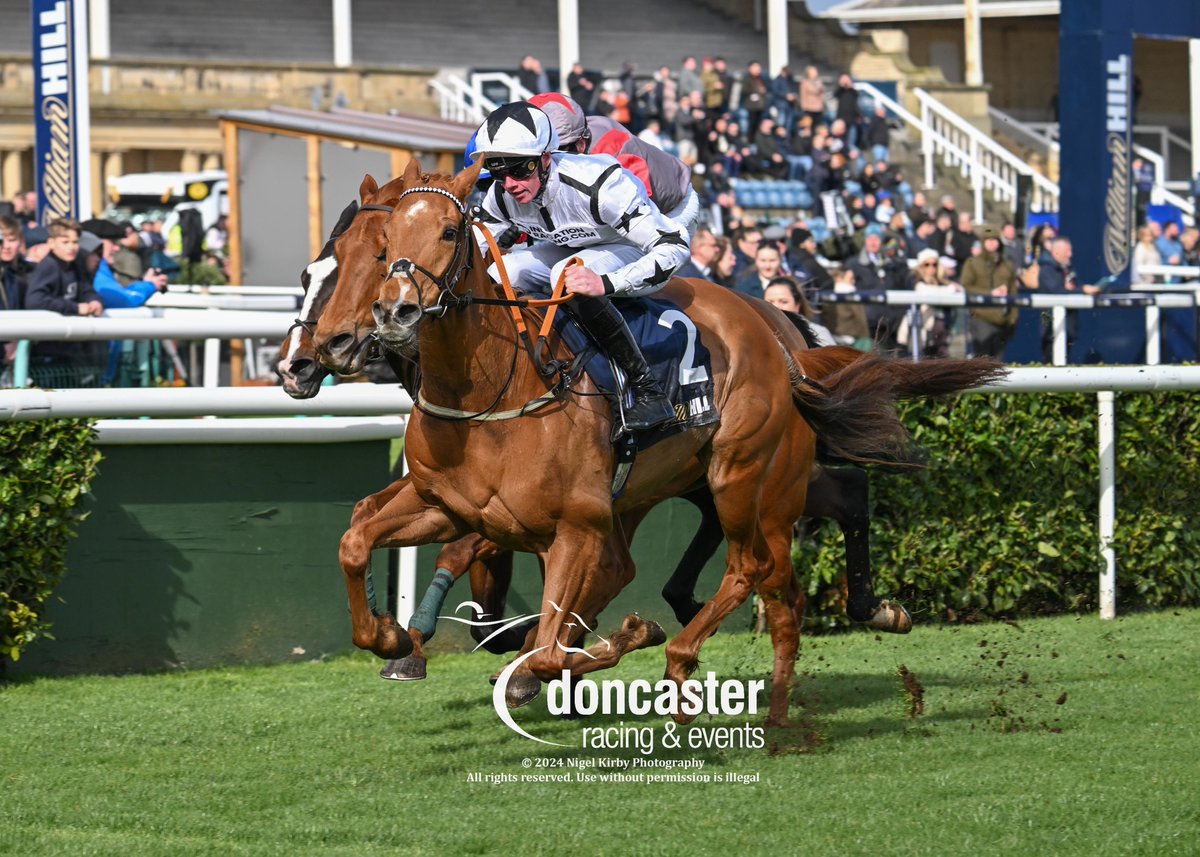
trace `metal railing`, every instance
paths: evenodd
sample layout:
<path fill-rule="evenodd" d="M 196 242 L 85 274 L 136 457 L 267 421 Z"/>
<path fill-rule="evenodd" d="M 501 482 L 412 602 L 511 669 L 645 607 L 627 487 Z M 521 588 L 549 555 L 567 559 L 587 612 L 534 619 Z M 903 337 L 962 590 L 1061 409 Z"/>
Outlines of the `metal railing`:
<path fill-rule="evenodd" d="M 430 86 L 438 96 L 440 112 L 443 119 L 466 123 L 480 123 L 499 104 L 484 94 L 484 86 L 495 84 L 505 87 L 507 91 L 506 101 L 526 100 L 533 95 L 514 77 L 503 72 L 480 73 L 472 74 L 469 83 L 456 75 L 447 72 L 429 81 Z"/>
<path fill-rule="evenodd" d="M 1059 187 L 1016 155 L 945 106 L 926 91 L 918 88 L 913 91 L 921 108 L 921 125 L 930 130 L 922 135 L 923 152 L 926 163 L 926 184 L 933 186 L 933 160 L 939 157 L 945 166 L 956 169 L 967 179 L 974 196 L 974 213 L 977 220 L 983 219 L 984 193 L 990 193 L 997 201 L 1015 206 L 1017 195 L 1017 176 L 1028 176 L 1033 184 L 1031 206 L 1034 211 L 1057 211 L 1059 206 Z"/>
<path fill-rule="evenodd" d="M 98 390 L 0 390 L 0 421 L 84 417 L 206 416 L 212 414 L 383 414 L 396 416 L 411 412 L 412 400 L 394 386 L 363 385 L 340 386 L 323 391 L 315 400 L 292 400 L 277 388 L 198 389 Z M 1116 516 L 1115 391 L 1137 392 L 1200 389 L 1200 366 L 1120 367 L 1092 367 L 1014 368 L 1004 380 L 972 391 L 1031 394 L 1096 392 L 1099 460 L 1098 549 L 1103 562 L 1099 575 L 1100 617 L 1106 619 L 1115 618 L 1117 557 L 1112 545 Z M 260 428 L 249 421 L 169 420 L 100 420 L 102 438 L 107 433 L 112 442 L 136 442 L 158 431 L 160 442 L 195 442 L 206 438 L 215 442 L 221 432 L 243 432 L 256 439 Z M 378 425 L 367 424 L 357 428 L 367 436 L 391 437 L 403 429 L 403 422 L 394 418 Z M 414 604 L 413 549 L 407 549 L 408 572 L 402 579 L 401 603 Z M 337 424 L 320 433 L 332 440 L 344 430 Z M 273 422 L 263 427 L 280 440 L 284 435 Z"/>

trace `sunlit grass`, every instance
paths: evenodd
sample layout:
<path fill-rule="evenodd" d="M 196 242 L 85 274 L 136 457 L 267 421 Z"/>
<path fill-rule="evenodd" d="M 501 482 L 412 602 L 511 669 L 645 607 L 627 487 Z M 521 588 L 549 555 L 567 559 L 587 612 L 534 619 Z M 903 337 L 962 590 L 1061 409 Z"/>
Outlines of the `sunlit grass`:
<path fill-rule="evenodd" d="M 426 682 L 403 684 L 377 679 L 378 662 L 364 655 L 306 664 L 143 676 L 25 680 L 0 689 L 0 855 L 43 855 L 710 854 L 1195 854 L 1200 832 L 1195 725 L 1200 705 L 1200 611 L 1131 616 L 1107 623 L 1090 616 L 947 628 L 919 627 L 908 638 L 859 633 L 805 640 L 793 699 L 793 728 L 767 732 L 765 749 L 664 750 L 665 719 L 607 716 L 565 721 L 547 714 L 544 696 L 514 714 L 521 728 L 568 749 L 530 742 L 507 729 L 495 716 L 487 677 L 505 661 L 487 654 L 434 656 Z M 643 757 L 636 749 L 583 750 L 581 729 L 622 724 L 654 728 L 655 758 L 703 760 L 702 772 L 724 782 L 577 782 L 578 765 L 601 759 Z M 705 646 L 700 673 L 746 680 L 770 675 L 770 643 L 744 635 L 718 634 Z M 657 649 L 628 656 L 619 668 L 593 678 L 657 679 L 664 654 Z M 488 783 L 487 775 L 572 774 L 568 783 Z M 693 727 L 713 735 L 715 726 L 761 726 L 760 716 L 700 718 Z M 907 687 L 896 672 L 902 664 L 912 674 Z"/>

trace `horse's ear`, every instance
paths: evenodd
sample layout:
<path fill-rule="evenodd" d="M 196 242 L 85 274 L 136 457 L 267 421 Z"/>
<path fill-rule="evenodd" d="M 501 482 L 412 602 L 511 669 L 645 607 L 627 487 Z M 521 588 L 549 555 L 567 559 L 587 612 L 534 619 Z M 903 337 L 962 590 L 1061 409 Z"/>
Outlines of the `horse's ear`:
<path fill-rule="evenodd" d="M 419 161 L 416 157 L 410 157 L 403 174 L 404 181 L 406 185 L 412 184 L 419 180 L 421 169 Z"/>
<path fill-rule="evenodd" d="M 453 181 L 452 186 L 452 192 L 461 199 L 465 199 L 471 192 L 478 179 L 482 166 L 482 159 L 479 159 L 473 164 L 467 167 L 458 174 Z"/>
<path fill-rule="evenodd" d="M 369 174 L 365 174 L 359 189 L 360 198 L 364 203 L 370 195 L 375 193 L 378 189 L 377 181 Z"/>

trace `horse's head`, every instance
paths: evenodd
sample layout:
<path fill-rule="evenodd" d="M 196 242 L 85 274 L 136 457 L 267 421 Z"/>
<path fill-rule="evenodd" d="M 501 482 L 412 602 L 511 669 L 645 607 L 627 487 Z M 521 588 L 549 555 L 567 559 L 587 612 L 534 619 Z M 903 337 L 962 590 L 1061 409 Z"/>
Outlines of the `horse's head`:
<path fill-rule="evenodd" d="M 386 272 L 383 225 L 404 187 L 404 177 L 394 179 L 380 188 L 371 176 L 366 175 L 359 189 L 362 205 L 352 223 L 336 240 L 333 247 L 338 287 L 332 292 L 321 316 L 321 322 L 314 338 L 314 347 L 319 358 L 326 367 L 341 374 L 351 374 L 362 370 L 374 350 L 374 320 L 371 307 L 377 297 L 378 287 Z"/>
<path fill-rule="evenodd" d="M 312 398 L 319 391 L 321 383 L 329 373 L 318 361 L 313 339 L 316 327 L 337 284 L 338 271 L 334 248 L 336 239 L 348 229 L 358 210 L 358 203 L 354 201 L 343 210 L 319 256 L 303 270 L 300 277 L 304 298 L 299 314 L 281 344 L 276 370 L 288 395 L 297 399 Z"/>
<path fill-rule="evenodd" d="M 455 176 L 422 174 L 414 159 L 404 173 L 405 188 L 385 226 L 386 258 L 390 260 L 385 279 L 372 308 L 378 337 L 388 349 L 404 352 L 415 348 L 419 323 L 426 313 L 444 307 L 456 297 L 455 290 L 472 261 L 475 249 L 466 212 L 466 202 L 478 177 L 481 164 L 477 163 Z"/>

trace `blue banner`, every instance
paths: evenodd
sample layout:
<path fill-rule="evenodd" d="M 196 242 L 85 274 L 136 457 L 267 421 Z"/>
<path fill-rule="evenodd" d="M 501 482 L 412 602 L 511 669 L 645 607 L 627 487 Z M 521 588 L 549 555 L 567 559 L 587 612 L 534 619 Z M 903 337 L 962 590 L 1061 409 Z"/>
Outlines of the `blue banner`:
<path fill-rule="evenodd" d="M 88 85 L 87 0 L 32 0 L 32 23 L 34 71 L 35 185 L 38 196 L 38 221 L 44 225 L 60 217 L 85 219 L 91 216 L 90 182 L 90 133 Z"/>

